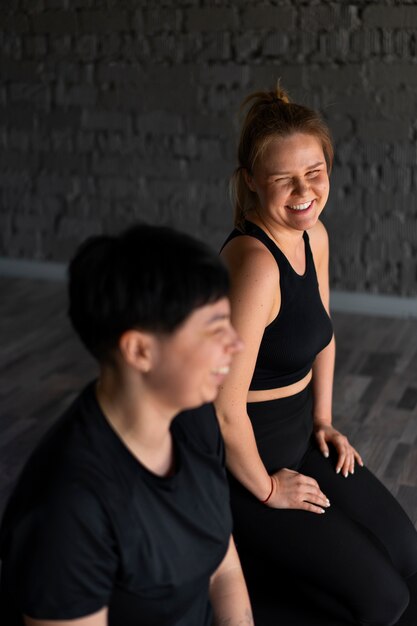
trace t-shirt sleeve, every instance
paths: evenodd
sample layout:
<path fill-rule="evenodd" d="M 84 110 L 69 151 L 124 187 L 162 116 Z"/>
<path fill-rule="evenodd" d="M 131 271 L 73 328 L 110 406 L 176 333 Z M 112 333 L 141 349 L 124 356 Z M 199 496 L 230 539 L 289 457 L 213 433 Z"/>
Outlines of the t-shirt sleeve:
<path fill-rule="evenodd" d="M 117 557 L 115 541 L 105 510 L 93 493 L 80 484 L 73 483 L 25 516 L 13 530 L 9 554 L 8 565 L 14 573 L 19 610 L 31 617 L 39 619 L 74 619 L 94 613 L 109 604 L 117 565 Z"/>

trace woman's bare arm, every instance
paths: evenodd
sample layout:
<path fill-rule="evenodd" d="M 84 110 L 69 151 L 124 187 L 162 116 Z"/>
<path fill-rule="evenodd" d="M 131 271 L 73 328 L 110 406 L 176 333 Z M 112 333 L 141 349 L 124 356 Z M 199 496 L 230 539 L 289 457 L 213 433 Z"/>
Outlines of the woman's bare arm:
<path fill-rule="evenodd" d="M 336 466 L 336 473 L 341 472 L 345 477 L 354 472 L 355 461 L 363 466 L 363 462 L 358 452 L 349 444 L 349 440 L 332 426 L 332 397 L 336 346 L 334 335 L 331 341 L 317 356 L 313 366 L 313 396 L 314 400 L 313 411 L 314 427 L 317 442 L 324 456 L 328 456 L 329 452 L 328 444 L 332 444 L 338 452 L 338 460 Z M 327 233 L 323 224 L 318 221 L 311 233 L 311 245 L 315 263 L 321 298 L 326 310 L 330 316 L 329 271 L 329 246 Z"/>
<path fill-rule="evenodd" d="M 226 461 L 229 469 L 238 480 L 261 501 L 268 499 L 268 506 L 275 508 L 295 508 L 307 510 L 316 513 L 323 513 L 328 503 L 326 496 L 322 493 L 316 481 L 312 478 L 284 468 L 278 471 L 270 477 L 259 455 L 251 423 L 246 410 L 247 395 L 264 329 L 277 315 L 280 305 L 279 274 L 275 259 L 255 241 L 231 248 L 234 241 L 224 257 L 230 269 L 232 286 L 231 293 L 232 322 L 244 344 L 244 350 L 234 358 L 232 368 L 215 403 L 226 446 Z"/>
<path fill-rule="evenodd" d="M 34 619 L 28 616 L 24 616 L 24 620 L 25 626 L 107 626 L 108 622 L 107 620 L 108 612 L 107 606 L 99 611 L 88 616 L 76 619 L 64 620 L 42 620 Z"/>
<path fill-rule="evenodd" d="M 243 485 L 261 500 L 267 498 L 271 488 L 271 480 L 259 455 L 251 423 L 246 410 L 247 395 L 264 329 L 269 322 L 276 294 L 279 293 L 279 277 L 275 260 L 269 252 L 265 250 L 253 238 L 243 237 L 229 243 L 223 255 L 231 275 L 231 321 L 244 343 L 243 351 L 234 358 L 231 369 L 219 393 L 216 403 L 216 409 L 226 446 L 226 460 L 229 469 Z"/>
<path fill-rule="evenodd" d="M 214 613 L 214 626 L 252 626 L 254 623 L 247 589 L 238 555 L 234 543 L 233 538 L 231 537 L 226 555 L 217 570 L 211 578 L 210 585 L 210 596 Z"/>

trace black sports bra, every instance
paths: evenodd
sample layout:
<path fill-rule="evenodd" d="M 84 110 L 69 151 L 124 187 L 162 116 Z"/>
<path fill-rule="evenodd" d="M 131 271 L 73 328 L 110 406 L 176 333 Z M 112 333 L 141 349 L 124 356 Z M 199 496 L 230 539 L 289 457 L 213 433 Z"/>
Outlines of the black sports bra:
<path fill-rule="evenodd" d="M 279 314 L 265 329 L 260 346 L 251 385 L 249 390 L 260 390 L 284 387 L 300 380 L 309 372 L 316 356 L 331 341 L 333 334 L 332 322 L 322 303 L 314 263 L 307 232 L 303 233 L 305 248 L 306 266 L 304 275 L 297 274 L 283 253 L 261 228 L 249 221 L 245 221 L 244 230 L 234 229 L 223 246 L 236 237 L 246 235 L 252 236 L 262 242 L 273 255 L 279 268 L 280 276 L 281 304 Z"/>

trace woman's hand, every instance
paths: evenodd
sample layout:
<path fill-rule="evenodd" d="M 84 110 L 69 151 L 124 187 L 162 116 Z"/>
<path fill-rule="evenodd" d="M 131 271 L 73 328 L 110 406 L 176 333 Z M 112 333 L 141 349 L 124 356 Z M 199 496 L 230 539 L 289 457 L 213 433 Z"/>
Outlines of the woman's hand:
<path fill-rule="evenodd" d="M 280 470 L 271 476 L 273 484 L 273 491 L 267 503 L 271 508 L 286 509 L 300 509 L 316 513 L 324 513 L 326 508 L 330 506 L 329 500 L 320 489 L 318 484 L 315 479 L 292 470 L 285 468 Z"/>
<path fill-rule="evenodd" d="M 331 425 L 320 424 L 315 426 L 315 434 L 318 445 L 323 455 L 327 458 L 329 454 L 328 444 L 332 444 L 336 450 L 338 455 L 338 460 L 336 466 L 336 473 L 342 472 L 343 476 L 347 477 L 349 473 L 354 474 L 355 460 L 360 466 L 364 465 L 361 457 L 354 447 L 350 444 L 346 436 L 343 435 Z"/>

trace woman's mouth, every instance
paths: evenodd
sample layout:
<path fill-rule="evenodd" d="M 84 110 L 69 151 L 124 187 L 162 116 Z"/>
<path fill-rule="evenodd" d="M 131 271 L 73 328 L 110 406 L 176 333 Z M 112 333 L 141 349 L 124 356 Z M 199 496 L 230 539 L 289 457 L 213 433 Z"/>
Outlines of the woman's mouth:
<path fill-rule="evenodd" d="M 226 365 L 212 370 L 212 374 L 217 375 L 224 376 L 228 374 L 230 370 L 230 366 Z"/>
<path fill-rule="evenodd" d="M 315 200 L 311 200 L 306 202 L 294 205 L 287 205 L 287 208 L 294 211 L 301 212 L 306 211 L 312 207 Z"/>

